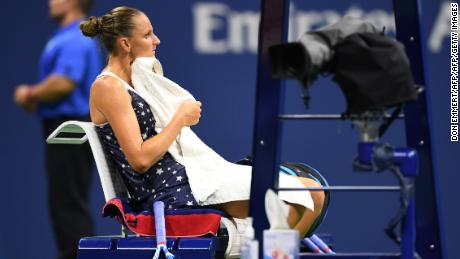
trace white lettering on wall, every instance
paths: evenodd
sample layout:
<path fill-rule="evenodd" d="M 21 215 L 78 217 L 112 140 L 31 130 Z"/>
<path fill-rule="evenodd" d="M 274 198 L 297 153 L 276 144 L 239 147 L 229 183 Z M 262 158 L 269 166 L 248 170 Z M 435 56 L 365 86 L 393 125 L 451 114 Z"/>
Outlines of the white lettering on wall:
<path fill-rule="evenodd" d="M 221 54 L 227 52 L 227 38 L 219 39 L 213 36 L 213 32 L 224 29 L 224 20 L 226 17 L 229 10 L 228 6 L 220 3 L 200 3 L 193 6 L 194 22 L 194 45 L 197 52 L 205 54 Z"/>
<path fill-rule="evenodd" d="M 236 11 L 231 9 L 227 4 L 219 2 L 199 2 L 194 5 L 192 9 L 194 24 L 194 42 L 195 50 L 201 54 L 222 54 L 231 53 L 235 54 L 250 53 L 257 53 L 258 37 L 258 29 L 260 16 L 259 12 L 244 10 L 246 11 Z M 290 15 L 288 41 L 295 41 L 302 33 L 322 27 L 337 22 L 343 15 L 348 15 L 366 20 L 372 23 L 378 28 L 386 27 L 386 33 L 391 35 L 395 34 L 394 14 L 381 9 L 374 9 L 369 11 L 365 11 L 358 6 L 352 6 L 342 13 L 335 10 L 309 11 L 297 10 L 295 6 L 291 4 L 290 9 Z M 450 4 L 445 2 L 442 6 L 432 32 L 429 38 L 429 47 L 432 52 L 440 52 L 445 38 L 449 37 L 449 21 Z"/>
<path fill-rule="evenodd" d="M 255 53 L 257 50 L 258 37 L 257 39 L 258 32 L 259 14 L 255 12 L 248 12 L 239 13 L 233 12 L 229 15 L 228 48 L 229 51 L 235 53 L 241 53 L 247 50 Z M 256 35 L 256 37 L 253 36 Z"/>

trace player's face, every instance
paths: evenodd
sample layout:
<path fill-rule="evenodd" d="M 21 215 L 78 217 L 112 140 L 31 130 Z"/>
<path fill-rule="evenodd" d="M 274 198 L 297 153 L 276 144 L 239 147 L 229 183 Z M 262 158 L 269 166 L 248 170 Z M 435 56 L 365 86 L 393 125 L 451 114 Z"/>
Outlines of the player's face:
<path fill-rule="evenodd" d="M 156 48 L 160 43 L 160 39 L 154 34 L 152 24 L 148 18 L 145 14 L 141 14 L 133 17 L 133 21 L 136 26 L 132 33 L 132 34 L 129 40 L 132 46 L 131 50 L 133 58 L 142 57 L 155 57 L 156 53 Z"/>

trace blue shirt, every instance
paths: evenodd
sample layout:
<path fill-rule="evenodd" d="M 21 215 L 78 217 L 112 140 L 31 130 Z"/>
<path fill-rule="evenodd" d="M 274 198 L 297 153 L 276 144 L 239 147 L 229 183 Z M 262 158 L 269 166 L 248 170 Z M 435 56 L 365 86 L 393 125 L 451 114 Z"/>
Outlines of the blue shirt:
<path fill-rule="evenodd" d="M 99 49 L 97 43 L 92 39 L 84 36 L 79 29 L 80 19 L 71 24 L 59 29 L 48 42 L 42 54 L 39 65 L 39 81 L 45 80 L 47 76 L 54 75 L 64 76 L 75 82 L 75 88 L 64 98 L 52 103 L 40 103 L 38 113 L 44 118 L 57 118 L 67 116 L 85 116 L 89 114 L 89 94 L 92 83 L 100 72 L 101 68 L 101 58 Z"/>

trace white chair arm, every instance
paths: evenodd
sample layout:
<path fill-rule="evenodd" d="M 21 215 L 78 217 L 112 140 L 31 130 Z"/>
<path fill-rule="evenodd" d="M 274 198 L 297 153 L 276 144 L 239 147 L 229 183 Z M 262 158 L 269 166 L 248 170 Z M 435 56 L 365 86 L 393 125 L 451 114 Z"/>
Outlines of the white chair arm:
<path fill-rule="evenodd" d="M 87 124 L 92 126 L 92 123 L 88 122 L 68 121 L 63 123 L 50 134 L 46 140 L 47 144 L 81 144 L 85 143 L 88 139 L 86 132 L 84 128 Z M 84 134 L 83 136 L 77 137 L 57 137 L 61 133 L 69 133 Z"/>

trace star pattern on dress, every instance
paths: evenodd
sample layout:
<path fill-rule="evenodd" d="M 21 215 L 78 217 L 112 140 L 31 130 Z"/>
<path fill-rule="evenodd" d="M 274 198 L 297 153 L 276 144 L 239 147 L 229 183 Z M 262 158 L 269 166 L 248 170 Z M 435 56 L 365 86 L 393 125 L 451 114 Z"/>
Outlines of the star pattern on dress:
<path fill-rule="evenodd" d="M 102 133 L 101 138 L 120 168 L 125 179 L 132 193 L 133 200 L 140 203 L 144 203 L 151 198 L 164 201 L 167 208 L 174 208 L 182 206 L 192 206 L 197 204 L 191 192 L 183 165 L 174 160 L 170 154 L 166 153 L 160 157 L 156 164 L 145 174 L 140 174 L 131 167 L 128 162 L 109 124 L 98 127 L 98 133 Z M 140 130 L 141 136 L 144 141 L 156 135 L 155 124 L 156 122 L 153 111 L 150 107 L 141 97 L 130 91 L 132 98 L 132 106 L 135 113 Z"/>

